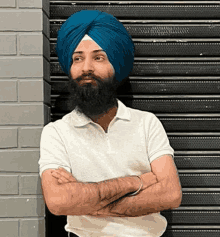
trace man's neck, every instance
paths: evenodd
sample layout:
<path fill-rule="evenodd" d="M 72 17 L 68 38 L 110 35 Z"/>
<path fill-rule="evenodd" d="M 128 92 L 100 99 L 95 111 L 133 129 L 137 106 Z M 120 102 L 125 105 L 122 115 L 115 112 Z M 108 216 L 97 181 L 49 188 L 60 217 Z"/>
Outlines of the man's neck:
<path fill-rule="evenodd" d="M 110 123 L 116 115 L 118 107 L 117 106 L 113 106 L 115 107 L 110 108 L 107 112 L 99 115 L 90 117 L 92 121 L 98 124 L 106 131 L 107 131 L 107 129 Z"/>

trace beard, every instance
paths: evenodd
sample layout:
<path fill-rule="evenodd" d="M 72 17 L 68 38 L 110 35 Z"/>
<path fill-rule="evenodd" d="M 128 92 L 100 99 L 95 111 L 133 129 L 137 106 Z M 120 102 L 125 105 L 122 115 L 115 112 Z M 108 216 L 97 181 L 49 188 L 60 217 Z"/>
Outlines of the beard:
<path fill-rule="evenodd" d="M 79 77 L 75 79 L 69 76 L 69 87 L 70 97 L 73 109 L 77 106 L 78 111 L 84 114 L 89 117 L 96 116 L 107 112 L 111 108 L 117 106 L 116 93 L 118 87 L 118 83 L 114 77 L 110 78 L 101 78 L 91 73 L 83 74 Z M 86 83 L 81 85 L 77 84 L 82 80 L 87 79 L 86 76 L 88 76 L 95 81 L 96 86 L 91 83 Z"/>

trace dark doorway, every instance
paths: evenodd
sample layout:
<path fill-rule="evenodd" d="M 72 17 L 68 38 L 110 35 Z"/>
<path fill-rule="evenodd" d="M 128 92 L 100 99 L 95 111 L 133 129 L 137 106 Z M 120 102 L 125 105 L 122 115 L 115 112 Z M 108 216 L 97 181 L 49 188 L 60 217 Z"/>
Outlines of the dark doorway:
<path fill-rule="evenodd" d="M 48 209 L 46 205 L 46 216 L 45 220 L 46 224 L 45 223 L 46 233 L 46 237 L 52 237 L 56 236 L 63 237 L 68 237 L 68 232 L 65 231 L 64 226 L 66 225 L 67 221 L 67 217 L 65 216 L 59 216 L 53 215 Z"/>

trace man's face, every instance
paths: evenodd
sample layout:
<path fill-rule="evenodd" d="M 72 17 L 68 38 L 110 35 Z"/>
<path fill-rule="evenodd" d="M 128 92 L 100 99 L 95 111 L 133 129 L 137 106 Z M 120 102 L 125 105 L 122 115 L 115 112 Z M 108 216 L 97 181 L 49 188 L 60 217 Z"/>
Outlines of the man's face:
<path fill-rule="evenodd" d="M 79 110 L 89 117 L 101 114 L 105 112 L 111 108 L 115 105 L 116 97 L 116 90 L 117 88 L 115 76 L 115 72 L 113 67 L 109 61 L 107 55 L 100 47 L 100 46 L 93 41 L 89 40 L 81 41 L 72 56 L 73 61 L 72 65 L 70 69 L 70 90 L 73 101 L 74 104 L 78 106 Z"/>
<path fill-rule="evenodd" d="M 89 40 L 84 40 L 79 44 L 72 56 L 73 62 L 70 71 L 72 77 L 80 86 L 90 82 L 93 85 L 97 85 L 97 84 L 91 77 L 89 78 L 83 76 L 88 74 L 91 73 L 102 80 L 105 80 L 105 78 L 111 78 L 114 76 L 115 72 L 113 67 L 109 61 L 107 55 L 96 42 Z M 81 76 L 83 80 L 78 81 L 76 79 Z"/>

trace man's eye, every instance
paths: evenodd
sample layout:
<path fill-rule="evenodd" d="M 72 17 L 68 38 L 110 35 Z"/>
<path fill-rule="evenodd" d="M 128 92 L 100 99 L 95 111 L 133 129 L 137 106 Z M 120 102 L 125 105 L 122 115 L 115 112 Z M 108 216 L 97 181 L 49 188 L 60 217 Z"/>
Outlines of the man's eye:
<path fill-rule="evenodd" d="M 72 60 L 75 61 L 80 61 L 82 59 L 80 57 L 76 57 Z"/>
<path fill-rule="evenodd" d="M 96 56 L 96 58 L 95 59 L 99 61 L 105 60 L 104 59 L 104 57 L 102 56 Z"/>

